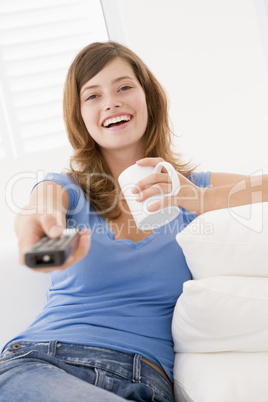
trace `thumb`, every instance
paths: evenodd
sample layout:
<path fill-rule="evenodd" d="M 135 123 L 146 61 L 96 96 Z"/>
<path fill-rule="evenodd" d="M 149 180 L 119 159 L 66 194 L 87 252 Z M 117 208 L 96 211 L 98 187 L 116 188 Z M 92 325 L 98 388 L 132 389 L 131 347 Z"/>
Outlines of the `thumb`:
<path fill-rule="evenodd" d="M 55 216 L 51 215 L 43 215 L 40 222 L 43 230 L 45 234 L 49 237 L 54 238 L 61 236 L 64 228 L 61 221 L 60 223 Z"/>

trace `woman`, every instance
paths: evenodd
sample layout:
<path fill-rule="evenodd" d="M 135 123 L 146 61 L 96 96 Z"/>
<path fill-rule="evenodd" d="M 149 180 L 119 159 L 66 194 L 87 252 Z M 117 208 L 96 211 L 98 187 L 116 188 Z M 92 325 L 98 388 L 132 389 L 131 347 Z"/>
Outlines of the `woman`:
<path fill-rule="evenodd" d="M 250 203 L 252 191 L 257 191 L 261 198 L 254 198 L 254 202 L 267 200 L 267 177 L 251 179 L 244 176 L 214 173 L 194 173 L 191 165 L 180 163 L 179 157 L 173 154 L 170 149 L 171 137 L 168 121 L 166 96 L 161 86 L 146 66 L 132 51 L 116 42 L 90 44 L 80 52 L 70 67 L 66 81 L 64 99 L 64 115 L 70 142 L 74 150 L 69 174 L 50 174 L 32 192 L 29 203 L 17 218 L 16 227 L 20 249 L 20 262 L 24 262 L 24 254 L 43 234 L 58 238 L 65 226 L 83 229 L 78 244 L 66 262 L 61 267 L 37 269 L 44 272 L 51 272 L 52 285 L 49 292 L 47 305 L 31 326 L 6 345 L 0 360 L 0 400 L 55 401 L 115 401 L 125 399 L 135 401 L 173 401 L 172 385 L 173 349 L 171 333 L 171 322 L 174 305 L 181 293 L 183 282 L 192 278 L 181 250 L 175 240 L 175 235 L 198 215 L 209 210 Z M 171 205 L 181 206 L 181 214 L 171 222 L 153 231 L 142 231 L 137 229 L 117 182 L 119 174 L 130 165 L 154 166 L 161 160 L 169 161 L 177 170 L 181 185 L 179 194 L 152 205 L 151 211 Z M 169 175 L 162 171 L 139 182 L 132 192 L 139 195 L 138 202 L 160 192 L 170 193 Z M 236 190 L 230 199 L 229 195 L 235 183 Z M 92 236 L 90 248 L 89 229 Z"/>

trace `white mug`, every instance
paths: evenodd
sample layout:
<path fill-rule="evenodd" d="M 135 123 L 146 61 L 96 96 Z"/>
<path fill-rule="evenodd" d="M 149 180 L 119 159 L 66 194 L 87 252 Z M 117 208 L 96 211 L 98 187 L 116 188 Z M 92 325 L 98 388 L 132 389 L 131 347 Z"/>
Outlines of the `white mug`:
<path fill-rule="evenodd" d="M 137 226 L 141 230 L 150 230 L 162 226 L 176 218 L 180 212 L 180 208 L 176 206 L 172 206 L 155 211 L 148 211 L 148 206 L 159 201 L 168 196 L 175 196 L 179 191 L 180 187 L 180 183 L 177 172 L 169 162 L 160 162 L 155 167 L 147 166 L 140 166 L 136 164 L 133 165 L 124 170 L 119 176 L 118 181 L 127 203 L 135 221 Z M 172 181 L 172 191 L 167 194 L 160 194 L 152 196 L 141 202 L 136 201 L 138 195 L 133 193 L 132 190 L 139 181 L 154 173 L 160 173 L 163 167 L 166 169 Z"/>

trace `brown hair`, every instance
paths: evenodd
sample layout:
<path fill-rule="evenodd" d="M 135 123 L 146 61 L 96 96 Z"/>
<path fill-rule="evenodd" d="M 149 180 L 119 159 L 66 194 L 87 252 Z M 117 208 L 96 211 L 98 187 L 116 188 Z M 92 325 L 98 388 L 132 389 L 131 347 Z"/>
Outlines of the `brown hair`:
<path fill-rule="evenodd" d="M 144 136 L 145 142 L 144 157 L 160 157 L 172 164 L 176 170 L 187 176 L 193 171 L 189 164 L 180 162 L 180 157 L 172 152 L 171 145 L 172 132 L 169 126 L 167 98 L 163 88 L 141 59 L 131 50 L 119 43 L 111 41 L 92 43 L 80 51 L 69 68 L 65 84 L 63 105 L 65 122 L 70 142 L 74 150 L 70 163 L 70 175 L 74 177 L 97 212 L 110 220 L 119 216 L 121 211 L 118 203 L 116 186 L 114 180 L 111 180 L 111 172 L 101 153 L 98 145 L 90 135 L 83 121 L 80 110 L 80 92 L 83 85 L 101 71 L 103 67 L 116 58 L 121 58 L 129 63 L 145 93 L 148 112 L 148 121 Z"/>

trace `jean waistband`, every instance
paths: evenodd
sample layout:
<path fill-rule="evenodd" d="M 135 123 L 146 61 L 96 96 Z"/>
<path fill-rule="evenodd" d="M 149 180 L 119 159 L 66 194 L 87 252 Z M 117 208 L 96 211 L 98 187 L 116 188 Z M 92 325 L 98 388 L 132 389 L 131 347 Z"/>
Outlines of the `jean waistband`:
<path fill-rule="evenodd" d="M 40 342 L 33 342 L 20 340 L 16 340 L 9 343 L 5 349 L 6 350 L 21 352 L 23 353 L 23 349 L 30 348 L 34 351 L 41 352 L 47 355 L 54 356 L 67 363 L 77 365 L 82 365 L 90 367 L 94 367 L 105 370 L 125 378 L 135 381 L 140 380 L 141 374 L 142 371 L 146 370 L 146 375 L 150 377 L 150 372 L 153 377 L 161 376 L 169 386 L 172 386 L 170 380 L 162 374 L 151 365 L 139 354 L 131 354 L 109 349 L 84 345 L 64 343 L 58 341 Z"/>

